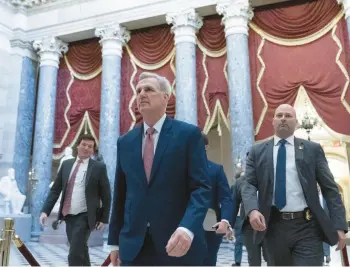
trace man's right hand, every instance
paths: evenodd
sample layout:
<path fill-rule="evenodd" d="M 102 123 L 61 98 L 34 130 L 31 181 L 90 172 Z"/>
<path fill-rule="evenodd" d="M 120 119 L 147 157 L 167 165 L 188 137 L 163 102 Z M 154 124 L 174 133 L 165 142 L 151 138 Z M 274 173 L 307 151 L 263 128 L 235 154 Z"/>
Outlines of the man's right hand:
<path fill-rule="evenodd" d="M 42 226 L 46 226 L 47 216 L 48 215 L 44 212 L 42 212 L 40 216 L 40 220 L 39 218 L 40 223 Z"/>
<path fill-rule="evenodd" d="M 253 229 L 257 231 L 265 231 L 266 229 L 265 219 L 263 215 L 257 210 L 254 210 L 250 212 L 249 217 L 250 223 Z"/>
<path fill-rule="evenodd" d="M 110 258 L 112 266 L 120 266 L 121 262 L 119 259 L 119 251 L 117 250 L 113 250 L 115 251 L 111 251 L 110 254 Z"/>

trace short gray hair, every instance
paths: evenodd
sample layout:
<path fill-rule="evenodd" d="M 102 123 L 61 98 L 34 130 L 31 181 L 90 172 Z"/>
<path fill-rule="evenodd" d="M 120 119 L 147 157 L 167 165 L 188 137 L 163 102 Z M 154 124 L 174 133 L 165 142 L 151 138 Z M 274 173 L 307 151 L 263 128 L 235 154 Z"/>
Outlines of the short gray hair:
<path fill-rule="evenodd" d="M 172 87 L 168 79 L 155 73 L 148 72 L 144 72 L 140 74 L 139 78 L 139 82 L 142 80 L 150 78 L 153 78 L 157 80 L 161 91 L 165 93 L 170 97 L 172 91 Z"/>

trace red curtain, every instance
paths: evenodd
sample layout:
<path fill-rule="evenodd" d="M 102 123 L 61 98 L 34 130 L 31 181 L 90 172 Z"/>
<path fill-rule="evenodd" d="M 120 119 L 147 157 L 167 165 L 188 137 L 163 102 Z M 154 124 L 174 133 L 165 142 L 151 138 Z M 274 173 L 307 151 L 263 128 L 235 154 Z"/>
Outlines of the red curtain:
<path fill-rule="evenodd" d="M 298 46 L 289 46 L 279 45 L 266 39 L 262 42 L 262 36 L 250 29 L 249 44 L 254 121 L 258 131 L 256 137 L 257 141 L 272 135 L 272 120 L 274 109 L 281 103 L 294 103 L 299 87 L 304 86 L 313 104 L 325 123 L 336 132 L 348 135 L 350 134 L 349 118 L 349 113 L 346 109 L 346 104 L 350 102 L 349 94 L 345 94 L 345 101 L 341 102 L 341 95 L 346 90 L 345 86 L 348 81 L 349 59 L 349 46 L 346 22 L 343 17 L 337 24 L 336 28 L 310 43 Z M 83 127 L 83 122 L 87 122 L 98 139 L 101 86 L 101 73 L 102 63 L 101 48 L 97 38 L 70 44 L 66 59 L 62 59 L 58 74 L 55 126 L 54 157 L 59 158 L 65 147 L 73 142 Z M 131 32 L 131 38 L 123 52 L 121 76 L 121 116 L 120 126 L 121 134 L 125 133 L 142 120 L 136 106 L 134 90 L 140 73 L 144 71 L 155 72 L 167 77 L 174 86 L 176 96 L 174 45 L 174 37 L 168 24 Z M 199 44 L 196 51 L 198 116 L 198 123 L 201 128 L 209 130 L 211 126 L 209 122 L 213 121 L 215 108 L 219 103 L 227 120 L 229 101 L 226 65 L 226 58 L 224 29 L 221 23 L 221 16 L 214 15 L 204 18 L 204 24 L 197 35 Z M 302 37 L 306 38 L 322 29 L 332 21 L 341 8 L 332 0 L 320 0 L 293 7 L 256 11 L 252 23 L 263 32 L 276 37 L 291 40 Z M 166 113 L 173 117 L 175 113 L 175 95 L 170 98 Z M 339 62 L 335 61 L 339 52 Z M 342 71 L 342 65 L 345 70 L 345 75 Z M 260 74 L 261 80 L 257 81 Z"/>
<path fill-rule="evenodd" d="M 226 57 L 225 49 L 226 47 L 226 42 L 224 30 L 224 26 L 220 24 L 222 17 L 217 15 L 213 16 L 209 16 L 204 19 L 203 24 L 197 35 L 198 41 L 203 47 L 205 49 L 201 49 L 197 46 L 196 56 L 197 76 L 197 94 L 198 116 L 198 126 L 202 129 L 207 126 L 210 128 L 209 122 L 214 115 L 214 111 L 216 103 L 219 102 L 227 119 L 228 109 L 228 83 L 225 76 L 226 68 L 225 69 Z M 220 53 L 220 51 L 224 51 L 224 53 Z"/>
<path fill-rule="evenodd" d="M 60 158 L 65 147 L 73 145 L 74 140 L 78 137 L 80 131 L 84 129 L 84 117 L 88 115 L 89 121 L 85 121 L 91 125 L 91 130 L 96 137 L 99 138 L 99 122 L 100 106 L 101 84 L 101 74 L 91 75 L 97 73 L 102 63 L 101 49 L 97 39 L 93 39 L 70 43 L 66 59 L 61 59 L 61 62 L 58 73 L 55 121 L 54 146 L 53 152 L 55 157 Z M 78 77 L 74 77 L 74 74 L 80 75 L 87 80 L 82 80 Z M 71 65 L 72 73 L 68 67 L 66 61 Z M 89 80 L 88 75 L 95 76 Z"/>
<path fill-rule="evenodd" d="M 306 37 L 324 28 L 338 13 L 340 11 L 340 7 L 336 0 L 319 0 L 315 1 L 308 1 L 307 3 L 290 6 L 286 2 L 286 7 L 262 10 L 254 12 L 253 22 L 266 32 L 277 37 L 290 39 Z"/>
<path fill-rule="evenodd" d="M 325 123 L 333 130 L 344 135 L 350 135 L 350 125 L 345 121 L 350 121 L 349 110 L 346 110 L 346 103 L 350 103 L 350 96 L 348 92 L 345 96 L 345 101 L 341 102 L 341 94 L 347 90 L 349 53 L 348 52 L 349 45 L 346 21 L 343 17 L 333 29 L 313 42 L 297 46 L 290 46 L 280 45 L 262 38 L 251 29 L 249 37 L 249 45 L 254 119 L 257 132 L 256 139 L 259 140 L 267 138 L 273 134 L 272 123 L 273 114 L 278 105 L 285 103 L 294 104 L 300 85 L 305 88 L 309 97 L 317 112 Z M 265 22 L 274 20 L 274 25 L 283 25 L 282 20 L 295 14 L 297 8 L 300 19 L 304 15 L 304 20 L 317 21 L 324 26 L 330 22 L 341 9 L 333 5 L 335 1 L 321 0 L 302 5 L 278 10 L 266 10 L 261 16 L 258 11 L 255 17 L 260 18 L 253 21 L 258 27 L 263 28 L 265 24 L 259 24 L 263 17 Z M 298 34 L 295 26 L 294 34 L 288 36 L 298 37 L 305 29 L 301 29 Z M 274 35 L 281 33 L 285 29 L 275 27 Z M 313 12 L 309 9 L 311 5 L 319 13 Z M 284 13 L 280 20 L 275 14 Z M 308 24 L 310 28 L 308 32 L 313 32 L 312 25 Z M 318 18 L 314 15 L 323 16 L 324 21 L 321 23 L 322 16 Z M 334 17 L 325 16 L 330 12 Z M 259 75 L 262 75 L 261 81 L 257 80 Z M 337 63 L 337 54 L 341 54 Z M 343 73 L 341 65 L 344 67 L 345 73 Z M 267 108 L 265 115 L 263 109 Z M 294 22 L 290 21 L 291 26 Z"/>

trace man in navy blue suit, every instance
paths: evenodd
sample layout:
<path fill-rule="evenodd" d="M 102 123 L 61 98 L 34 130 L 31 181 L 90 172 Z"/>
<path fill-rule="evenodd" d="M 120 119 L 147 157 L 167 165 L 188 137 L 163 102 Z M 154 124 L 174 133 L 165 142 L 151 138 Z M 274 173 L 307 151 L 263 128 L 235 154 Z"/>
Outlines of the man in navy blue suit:
<path fill-rule="evenodd" d="M 125 266 L 163 265 L 202 265 L 206 251 L 206 245 L 203 224 L 204 219 L 210 204 L 211 194 L 211 182 L 208 174 L 207 159 L 203 139 L 199 128 L 181 121 L 171 119 L 165 115 L 166 108 L 171 92 L 171 85 L 167 79 L 158 75 L 150 73 L 142 73 L 136 86 L 137 100 L 137 107 L 143 118 L 143 123 L 118 139 L 117 146 L 117 165 L 112 212 L 110 221 L 108 243 L 111 249 L 111 260 L 113 265 L 121 264 Z"/>
<path fill-rule="evenodd" d="M 205 266 L 216 266 L 217 256 L 223 236 L 229 236 L 231 233 L 231 226 L 233 215 L 233 207 L 232 196 L 228 182 L 222 165 L 219 165 L 211 161 L 208 161 L 209 175 L 211 179 L 212 187 L 212 192 L 211 205 L 206 217 L 205 220 L 209 222 L 213 220 L 218 223 L 213 224 L 209 223 L 209 227 L 213 225 L 213 229 L 205 229 L 206 241 L 207 241 L 208 251 L 203 264 Z M 207 136 L 203 134 L 203 137 L 206 148 L 207 149 L 209 145 L 209 141 Z M 214 217 L 213 219 L 210 217 Z"/>

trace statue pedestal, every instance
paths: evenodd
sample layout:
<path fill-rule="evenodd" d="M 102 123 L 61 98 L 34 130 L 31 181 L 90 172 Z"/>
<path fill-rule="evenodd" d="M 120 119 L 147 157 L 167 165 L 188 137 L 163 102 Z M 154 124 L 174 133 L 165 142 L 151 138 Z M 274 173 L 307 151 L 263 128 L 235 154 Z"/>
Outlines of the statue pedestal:
<path fill-rule="evenodd" d="M 53 213 L 53 214 L 48 217 L 47 222 L 47 226 L 41 234 L 39 240 L 39 242 L 43 243 L 58 244 L 67 244 L 69 245 L 66 233 L 66 226 L 64 220 L 60 225 L 59 223 L 59 228 L 56 230 L 52 229 L 52 223 L 56 220 L 57 216 L 58 215 Z M 104 242 L 103 237 L 103 232 L 101 231 L 96 231 L 96 230 L 91 232 L 90 237 L 88 241 L 88 246 L 90 247 L 103 246 Z"/>
<path fill-rule="evenodd" d="M 0 229 L 4 228 L 3 227 L 5 217 L 6 218 L 10 218 L 14 219 L 14 223 L 15 233 L 20 237 L 23 242 L 27 242 L 30 241 L 31 237 L 31 233 L 32 219 L 30 214 L 17 214 L 19 215 L 13 214 L 1 214 L 0 217 Z"/>

